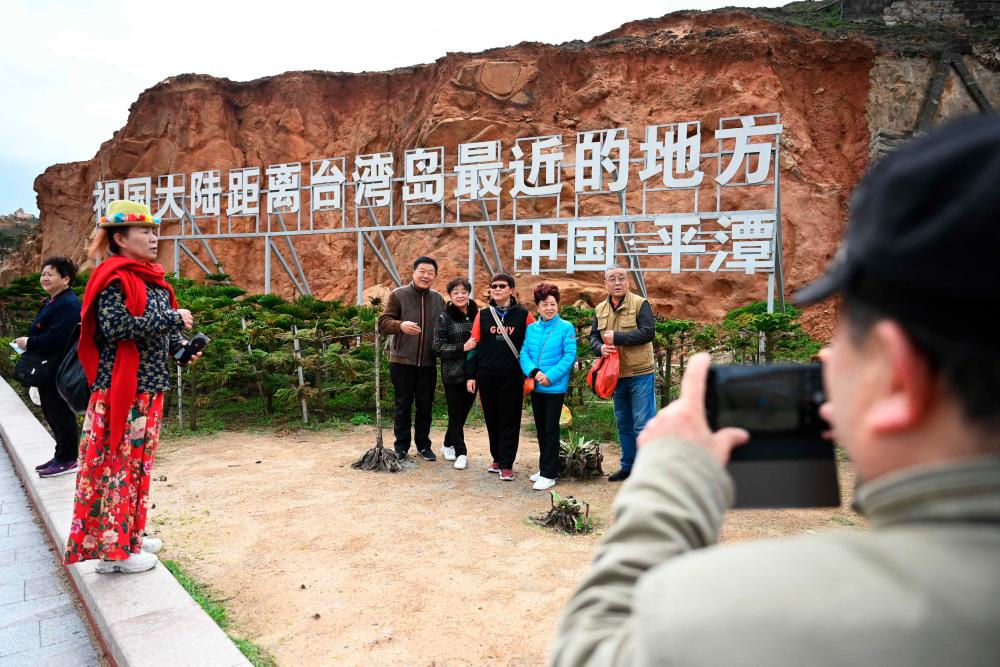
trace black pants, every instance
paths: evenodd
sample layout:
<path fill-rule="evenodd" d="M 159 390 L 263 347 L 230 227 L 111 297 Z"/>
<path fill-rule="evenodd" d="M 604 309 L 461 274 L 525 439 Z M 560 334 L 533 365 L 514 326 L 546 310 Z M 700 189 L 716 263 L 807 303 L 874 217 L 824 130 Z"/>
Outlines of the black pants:
<path fill-rule="evenodd" d="M 564 393 L 552 394 L 540 393 L 536 391 L 531 394 L 532 409 L 539 443 L 540 455 L 540 462 L 539 469 L 541 476 L 551 479 L 559 478 L 560 466 L 559 452 L 560 448 L 559 437 L 560 433 L 559 422 L 565 395 Z"/>
<path fill-rule="evenodd" d="M 467 455 L 467 449 L 464 437 L 464 428 L 468 415 L 475 400 L 475 394 L 468 392 L 465 382 L 458 384 L 444 384 L 444 388 L 448 411 L 448 425 L 444 440 L 444 446 L 454 448 L 457 455 Z"/>
<path fill-rule="evenodd" d="M 55 452 L 55 458 L 60 462 L 68 462 L 76 459 L 78 455 L 79 434 L 76 415 L 58 392 L 55 383 L 48 383 L 38 387 L 43 415 L 46 421 L 52 429 L 56 445 Z"/>
<path fill-rule="evenodd" d="M 390 363 L 390 375 L 394 388 L 395 399 L 394 428 L 395 441 L 394 447 L 397 452 L 407 452 L 410 447 L 411 410 L 415 401 L 416 411 L 413 432 L 413 439 L 419 451 L 431 449 L 431 441 L 429 436 L 432 418 L 432 407 L 437 378 L 437 366 L 419 366 Z"/>
<path fill-rule="evenodd" d="M 493 460 L 497 462 L 501 469 L 512 469 L 518 449 L 523 398 L 523 376 L 519 373 L 508 375 L 480 375 L 478 385 L 483 414 L 488 433 L 490 450 Z"/>

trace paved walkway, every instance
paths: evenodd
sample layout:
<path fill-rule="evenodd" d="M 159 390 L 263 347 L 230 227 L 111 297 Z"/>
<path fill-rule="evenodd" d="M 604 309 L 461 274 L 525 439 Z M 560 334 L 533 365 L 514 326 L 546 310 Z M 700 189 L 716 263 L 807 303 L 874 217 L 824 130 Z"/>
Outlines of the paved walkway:
<path fill-rule="evenodd" d="M 32 511 L 27 497 L 15 472 L 5 447 L 0 443 L 0 667 L 52 665 L 62 667 L 98 665 L 98 655 L 84 622 L 73 603 L 73 596 L 59 560 Z"/>

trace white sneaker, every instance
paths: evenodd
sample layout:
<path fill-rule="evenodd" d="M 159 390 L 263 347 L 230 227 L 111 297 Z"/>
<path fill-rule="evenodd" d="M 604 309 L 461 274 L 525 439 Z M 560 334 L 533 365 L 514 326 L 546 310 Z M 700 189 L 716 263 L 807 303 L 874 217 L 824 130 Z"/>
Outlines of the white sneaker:
<path fill-rule="evenodd" d="M 146 571 L 155 567 L 158 561 L 157 557 L 151 553 L 142 552 L 138 553 L 132 553 L 126 560 L 114 561 L 107 561 L 103 560 L 99 561 L 95 569 L 96 572 L 104 574 L 116 572 L 129 573 L 136 573 Z"/>
<path fill-rule="evenodd" d="M 450 461 L 456 461 L 456 455 L 455 448 L 446 446 L 442 447 L 442 453 L 445 460 Z"/>
<path fill-rule="evenodd" d="M 466 469 L 467 465 L 467 455 L 459 455 L 456 459 L 454 464 L 454 468 L 461 470 Z"/>
<path fill-rule="evenodd" d="M 538 481 L 541 477 L 541 475 L 540 471 L 538 471 L 530 476 L 529 479 L 530 481 L 534 482 Z"/>
<path fill-rule="evenodd" d="M 544 477 L 539 475 L 533 486 L 533 490 L 546 490 L 556 485 L 556 480 Z"/>
<path fill-rule="evenodd" d="M 163 543 L 160 538 L 149 536 L 143 536 L 141 547 L 142 551 L 151 554 L 157 554 L 162 549 Z"/>

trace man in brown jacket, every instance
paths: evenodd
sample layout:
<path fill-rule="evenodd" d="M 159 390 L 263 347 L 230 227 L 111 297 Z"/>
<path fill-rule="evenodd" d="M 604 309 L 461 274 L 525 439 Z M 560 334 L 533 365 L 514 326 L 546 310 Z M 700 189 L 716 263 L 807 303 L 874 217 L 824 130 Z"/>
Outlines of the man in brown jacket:
<path fill-rule="evenodd" d="M 854 504 L 871 521 L 871 532 L 837 532 L 715 546 L 735 489 L 724 468 L 732 449 L 748 438 L 740 428 L 710 432 L 703 407 L 709 355 L 694 355 L 682 380 L 681 397 L 648 423 L 639 439 L 640 453 L 633 473 L 615 500 L 615 522 L 597 548 L 592 569 L 565 609 L 550 661 L 552 665 L 768 665 L 994 666 L 1000 664 L 1000 363 L 988 318 L 1000 311 L 1000 223 L 1000 118 L 986 116 L 946 126 L 909 144 L 874 167 L 856 191 L 846 240 L 827 275 L 797 295 L 798 303 L 809 304 L 837 292 L 844 296 L 843 315 L 823 360 L 828 402 L 820 410 L 855 464 L 860 483 Z"/>
<path fill-rule="evenodd" d="M 429 435 L 432 418 L 432 406 L 437 380 L 437 370 L 432 349 L 435 324 L 445 305 L 443 297 L 431 288 L 437 273 L 436 260 L 423 255 L 414 261 L 411 284 L 391 291 L 378 325 L 380 333 L 393 336 L 390 346 L 390 376 L 394 387 L 395 401 L 394 423 L 395 451 L 400 460 L 405 458 L 410 447 L 411 411 L 415 401 L 416 409 L 413 436 L 418 452 L 427 461 L 436 461 Z"/>

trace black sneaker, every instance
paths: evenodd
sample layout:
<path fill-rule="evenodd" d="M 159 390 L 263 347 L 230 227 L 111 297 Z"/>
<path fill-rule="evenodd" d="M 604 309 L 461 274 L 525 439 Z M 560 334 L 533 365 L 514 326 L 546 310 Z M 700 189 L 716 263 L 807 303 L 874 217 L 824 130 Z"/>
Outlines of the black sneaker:
<path fill-rule="evenodd" d="M 407 457 L 407 453 L 403 451 L 400 451 L 396 450 L 395 453 L 398 461 L 404 461 Z"/>
<path fill-rule="evenodd" d="M 419 455 L 424 459 L 428 461 L 436 461 L 437 458 L 433 451 L 430 448 L 418 451 Z"/>
<path fill-rule="evenodd" d="M 35 466 L 35 471 L 39 471 L 50 466 L 57 461 L 54 457 L 53 458 L 39 465 Z"/>
<path fill-rule="evenodd" d="M 618 482 L 626 480 L 630 476 L 631 470 L 620 469 L 616 472 L 612 474 L 608 477 L 608 482 Z"/>

